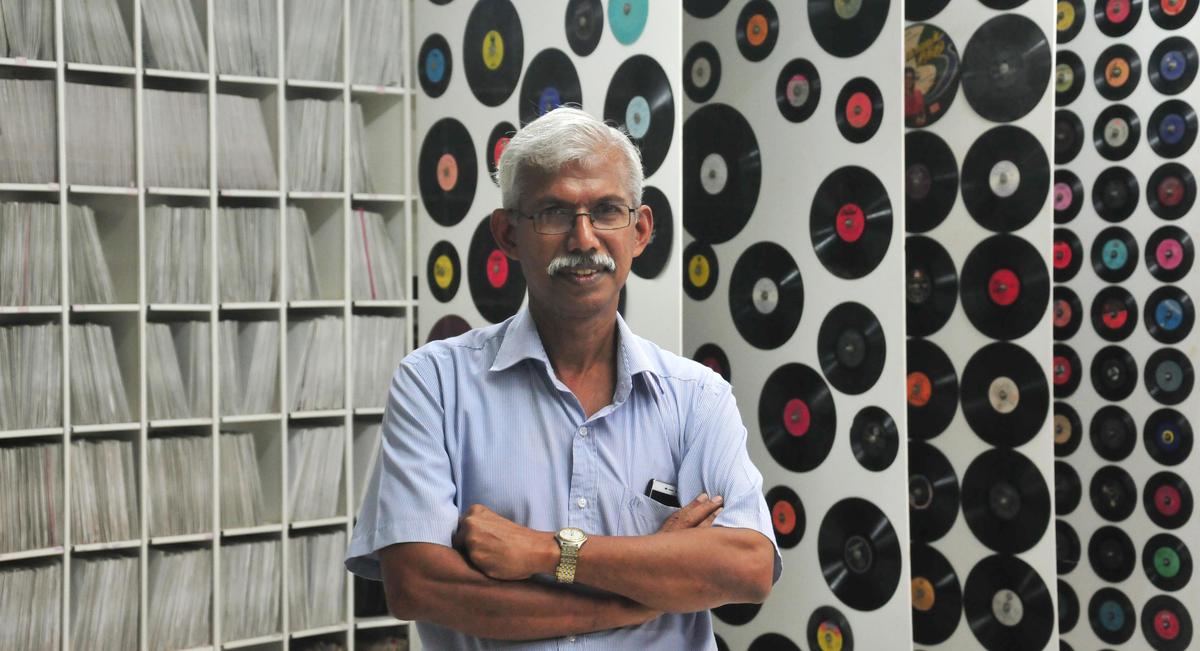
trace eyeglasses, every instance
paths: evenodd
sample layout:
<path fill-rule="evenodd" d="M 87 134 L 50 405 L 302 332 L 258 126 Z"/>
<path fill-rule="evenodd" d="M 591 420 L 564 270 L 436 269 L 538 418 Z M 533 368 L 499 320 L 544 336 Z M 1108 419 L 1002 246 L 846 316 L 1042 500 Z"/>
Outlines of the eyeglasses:
<path fill-rule="evenodd" d="M 627 227 L 631 224 L 635 209 L 624 205 L 609 203 L 603 203 L 595 205 L 588 211 L 578 212 L 571 208 L 563 207 L 549 207 L 532 214 L 517 213 L 533 221 L 534 230 L 540 234 L 550 235 L 567 233 L 572 229 L 579 215 L 587 215 L 593 228 L 600 230 L 616 230 Z"/>

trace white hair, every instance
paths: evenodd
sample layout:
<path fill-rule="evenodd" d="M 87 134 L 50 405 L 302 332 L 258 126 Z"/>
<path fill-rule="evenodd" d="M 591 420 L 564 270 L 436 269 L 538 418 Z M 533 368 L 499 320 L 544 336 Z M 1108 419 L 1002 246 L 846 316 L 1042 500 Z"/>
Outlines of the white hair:
<path fill-rule="evenodd" d="M 531 190 L 530 184 L 553 176 L 562 168 L 573 163 L 587 164 L 614 151 L 620 154 L 626 168 L 626 187 L 636 208 L 641 204 L 644 176 L 639 152 L 626 133 L 577 108 L 563 106 L 551 110 L 519 130 L 508 143 L 500 159 L 496 175 L 501 191 L 503 208 L 519 209 L 521 197 Z"/>

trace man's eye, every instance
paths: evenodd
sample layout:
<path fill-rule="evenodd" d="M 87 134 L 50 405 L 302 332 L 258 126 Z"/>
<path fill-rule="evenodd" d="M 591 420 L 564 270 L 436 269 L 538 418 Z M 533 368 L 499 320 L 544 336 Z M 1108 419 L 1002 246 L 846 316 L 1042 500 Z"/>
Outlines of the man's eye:
<path fill-rule="evenodd" d="M 612 217 L 622 212 L 623 208 L 614 204 L 599 204 L 594 211 L 598 216 L 607 217 Z"/>
<path fill-rule="evenodd" d="M 564 208 L 547 208 L 542 211 L 541 214 L 544 219 L 561 219 L 570 215 L 570 211 Z"/>

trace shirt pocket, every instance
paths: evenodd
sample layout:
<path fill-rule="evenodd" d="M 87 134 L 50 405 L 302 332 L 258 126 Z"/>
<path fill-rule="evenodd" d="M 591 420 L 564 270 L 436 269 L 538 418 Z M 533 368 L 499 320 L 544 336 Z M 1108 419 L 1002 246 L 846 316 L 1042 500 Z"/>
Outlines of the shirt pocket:
<path fill-rule="evenodd" d="M 648 535 L 656 533 L 668 517 L 680 510 L 678 507 L 667 506 L 628 488 L 623 488 L 620 509 L 620 535 Z"/>

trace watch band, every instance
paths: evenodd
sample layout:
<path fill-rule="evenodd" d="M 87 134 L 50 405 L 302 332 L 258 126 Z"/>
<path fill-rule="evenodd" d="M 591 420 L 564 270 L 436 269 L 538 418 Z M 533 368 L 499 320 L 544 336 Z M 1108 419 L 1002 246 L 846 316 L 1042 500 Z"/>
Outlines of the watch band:
<path fill-rule="evenodd" d="M 579 546 L 571 544 L 560 544 L 561 556 L 556 571 L 556 580 L 561 583 L 573 583 L 578 559 Z"/>

